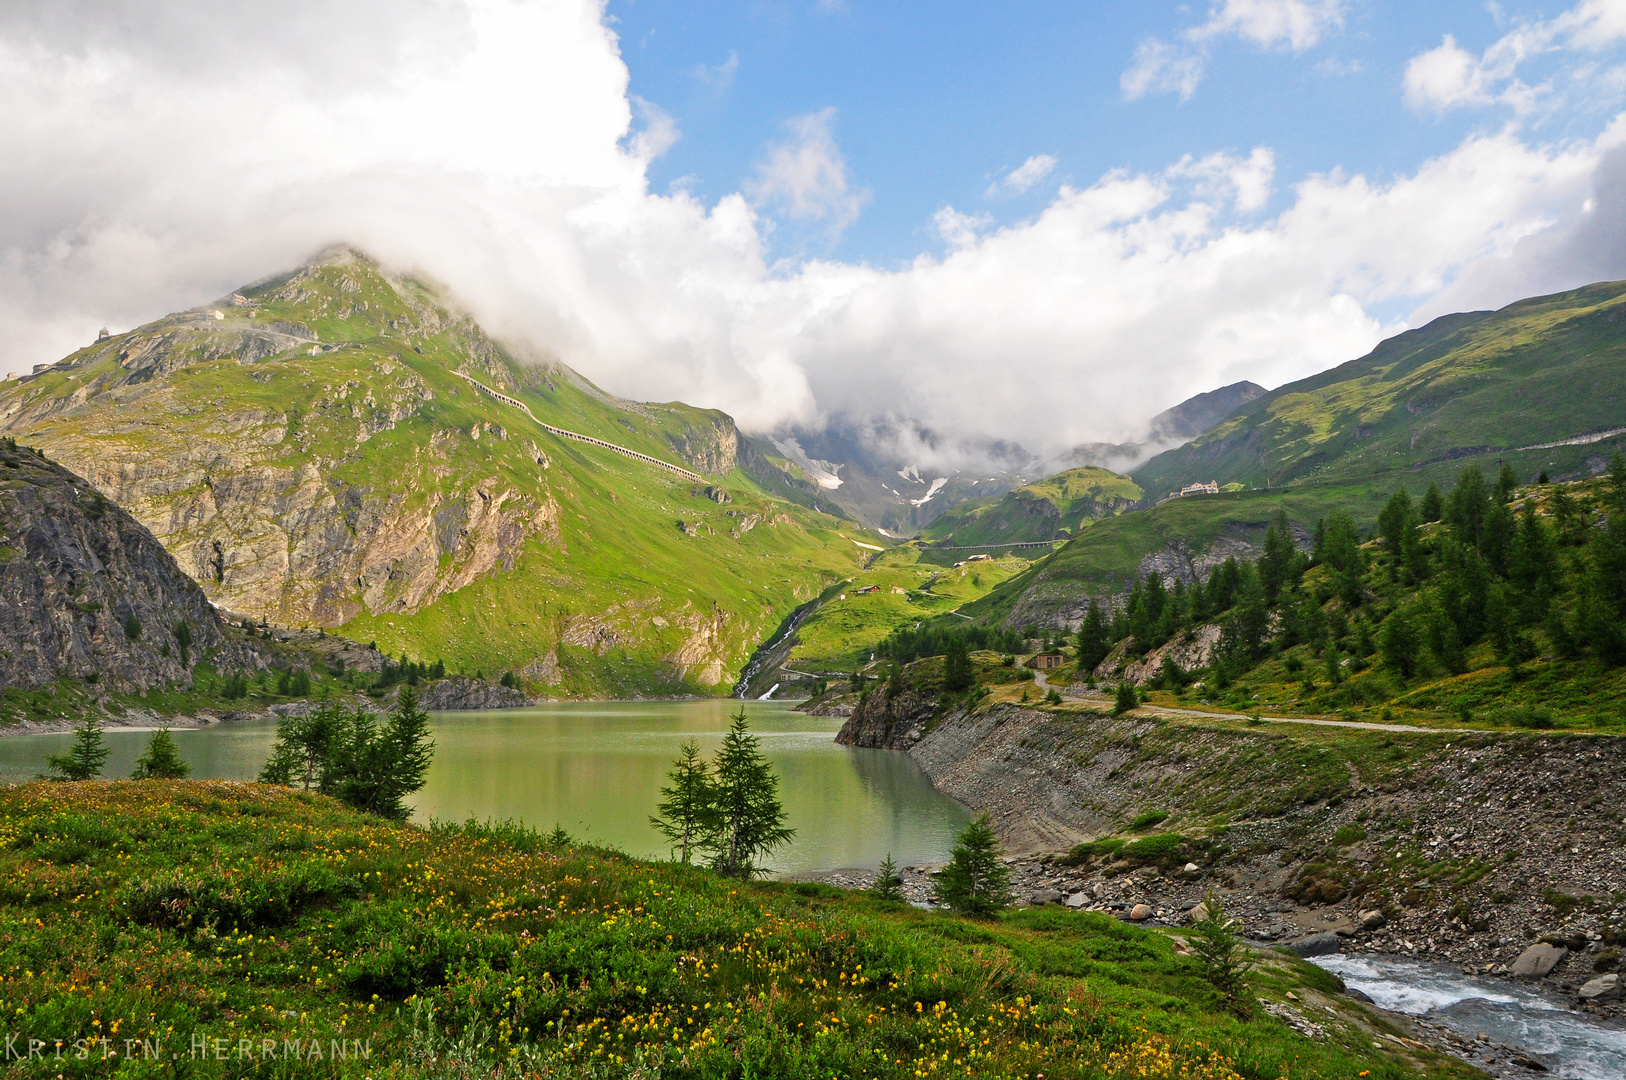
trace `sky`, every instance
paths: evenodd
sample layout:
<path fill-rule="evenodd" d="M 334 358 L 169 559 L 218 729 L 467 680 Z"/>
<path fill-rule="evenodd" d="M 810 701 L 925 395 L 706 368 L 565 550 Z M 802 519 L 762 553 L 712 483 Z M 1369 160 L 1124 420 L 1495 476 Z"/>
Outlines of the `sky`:
<path fill-rule="evenodd" d="M 1383 337 L 1439 316 L 1626 274 L 1626 0 L 1496 4 L 1310 0 L 1066 4 L 772 0 L 287 0 L 218 5 L 196 0 L 0 0 L 0 374 L 56 359 L 95 337 L 210 300 L 340 242 L 438 282 L 519 352 L 562 359 L 617 395 L 725 408 L 752 432 L 868 421 L 894 433 L 896 453 L 947 466 L 992 439 L 1050 454 L 1084 442 L 1137 438 L 1150 416 L 1190 395 L 1244 378 L 1272 387 L 1363 354 Z"/>

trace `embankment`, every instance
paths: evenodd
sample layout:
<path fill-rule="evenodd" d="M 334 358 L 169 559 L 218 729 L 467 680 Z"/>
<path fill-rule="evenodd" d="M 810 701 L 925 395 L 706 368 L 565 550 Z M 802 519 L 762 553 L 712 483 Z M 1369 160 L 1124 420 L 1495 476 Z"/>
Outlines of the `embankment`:
<path fill-rule="evenodd" d="M 1422 733 L 1106 714 L 1070 706 L 1048 709 L 1001 704 L 923 716 L 925 702 L 891 705 L 877 689 L 855 711 L 841 737 L 850 744 L 905 750 L 941 791 L 990 816 L 1014 860 L 1015 883 L 1024 898 L 1108 910 L 1177 924 L 1210 887 L 1218 889 L 1254 938 L 1295 942 L 1321 931 L 1321 948 L 1368 948 L 1451 959 L 1477 972 L 1504 972 L 1533 945 L 1547 941 L 1562 955 L 1550 979 L 1571 988 L 1621 965 L 1626 897 L 1626 739 L 1496 732 Z"/>

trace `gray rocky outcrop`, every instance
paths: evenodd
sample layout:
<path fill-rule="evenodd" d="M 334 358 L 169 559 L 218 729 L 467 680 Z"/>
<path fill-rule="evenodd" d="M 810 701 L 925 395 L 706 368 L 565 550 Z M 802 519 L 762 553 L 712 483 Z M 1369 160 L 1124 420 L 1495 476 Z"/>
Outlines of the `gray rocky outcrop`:
<path fill-rule="evenodd" d="M 151 532 L 79 476 L 30 449 L 0 439 L 0 687 L 42 688 L 63 677 L 83 679 L 117 691 L 141 690 L 189 680 L 191 667 L 206 657 L 219 669 L 256 669 L 264 665 L 255 650 L 230 633 L 198 584 L 186 575 Z M 183 635 L 190 635 L 189 647 L 181 649 Z"/>
<path fill-rule="evenodd" d="M 910 683 L 893 693 L 884 683 L 864 696 L 835 737 L 838 744 L 859 747 L 907 751 L 920 741 L 937 709 L 937 696 L 931 689 Z"/>
<path fill-rule="evenodd" d="M 454 711 L 523 708 L 535 703 L 520 691 L 479 679 L 457 676 L 434 681 L 420 690 L 420 707 L 428 711 Z"/>

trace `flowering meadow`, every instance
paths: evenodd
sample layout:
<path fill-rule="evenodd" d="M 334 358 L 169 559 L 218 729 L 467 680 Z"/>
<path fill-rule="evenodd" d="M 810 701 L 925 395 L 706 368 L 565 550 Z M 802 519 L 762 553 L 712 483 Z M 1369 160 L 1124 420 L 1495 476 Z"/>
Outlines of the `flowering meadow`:
<path fill-rule="evenodd" d="M 1327 1039 L 1310 1040 L 1266 1013 L 1232 1016 L 1169 937 L 1094 915 L 1035 908 L 986 924 L 902 908 L 824 886 L 726 881 L 696 868 L 640 861 L 507 824 L 419 827 L 386 823 L 322 797 L 256 783 L 94 780 L 0 788 L 0 1008 L 6 1074 L 25 1077 L 186 1076 L 793 1078 L 1025 1077 L 1166 1080 L 1468 1076 L 1463 1067 L 1323 1009 Z M 1332 977 L 1282 957 L 1264 966 L 1255 987 L 1260 996 L 1335 999 Z"/>

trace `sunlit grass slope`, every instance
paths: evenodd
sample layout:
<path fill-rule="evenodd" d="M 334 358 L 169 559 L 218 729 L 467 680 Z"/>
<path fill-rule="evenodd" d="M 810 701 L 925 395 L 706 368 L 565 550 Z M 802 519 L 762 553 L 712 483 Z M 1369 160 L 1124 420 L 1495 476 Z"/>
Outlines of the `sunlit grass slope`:
<path fill-rule="evenodd" d="M 996 499 L 973 500 L 956 505 L 922 530 L 922 538 L 956 546 L 1050 540 L 1062 534 L 1074 533 L 1098 519 L 1119 513 L 1142 498 L 1142 491 L 1132 480 L 1104 469 L 1089 467 L 1068 470 L 1008 493 Z"/>
<path fill-rule="evenodd" d="M 955 610 L 986 595 L 1000 583 L 1025 570 L 1030 562 L 1013 554 L 954 566 L 949 554 L 936 554 L 912 542 L 877 555 L 863 570 L 826 591 L 817 609 L 801 624 L 787 666 L 812 672 L 850 671 L 871 661 L 875 646 L 892 631 Z"/>
<path fill-rule="evenodd" d="M 1497 457 L 1506 457 L 1524 477 L 1550 468 L 1556 476 L 1584 473 L 1589 459 L 1607 455 L 1624 441 L 1524 450 L 1517 449 L 1626 426 L 1626 282 L 1610 282 L 1516 303 L 1497 311 L 1449 315 L 1386 340 L 1366 356 L 1270 392 L 1186 446 L 1162 454 L 1135 471 L 1134 478 L 1154 497 L 1178 489 L 1182 483 L 1213 479 L 1253 486 L 1360 482 L 1375 477 L 1421 489 L 1431 479 L 1445 481 L 1471 459 L 1492 471 Z"/>
<path fill-rule="evenodd" d="M 740 467 L 742 438 L 727 415 L 674 403 L 636 403 L 610 397 L 559 363 L 516 359 L 425 285 L 388 276 L 361 256 L 342 252 L 250 289 L 215 310 L 186 313 L 95 343 L 34 379 L 0 388 L 0 426 L 87 476 L 147 524 L 222 607 L 281 623 L 329 627 L 395 654 L 444 659 L 454 672 L 516 670 L 534 691 L 558 695 L 714 692 L 729 686 L 759 640 L 795 608 L 859 567 L 872 533 L 791 501 L 797 479 L 787 473 L 771 492 Z M 525 402 L 540 420 L 676 464 L 707 477 L 701 484 L 602 448 L 558 438 L 515 408 L 476 391 L 458 371 Z"/>
<path fill-rule="evenodd" d="M 1373 1033 L 1325 973 L 1276 955 L 1253 989 L 1273 1001 L 1295 993 L 1329 1033 L 1313 1042 L 1259 1010 L 1244 1020 L 1223 1012 L 1194 960 L 1179 954 L 1167 937 L 1092 914 L 1030 909 L 986 925 L 879 904 L 820 885 L 732 884 L 695 869 L 648 863 L 511 828 L 420 828 L 384 824 L 322 798 L 254 785 L 149 781 L 11 787 L 0 798 L 0 1004 L 23 1052 L 36 1039 L 42 1054 L 7 1065 L 17 1077 L 214 1076 L 721 1078 L 1049 1077 L 1053 1080 L 1253 1080 L 1470 1075 L 1463 1066 L 1390 1042 L 1403 1057 L 1374 1049 Z"/>

